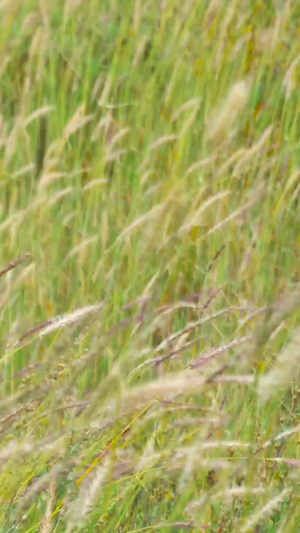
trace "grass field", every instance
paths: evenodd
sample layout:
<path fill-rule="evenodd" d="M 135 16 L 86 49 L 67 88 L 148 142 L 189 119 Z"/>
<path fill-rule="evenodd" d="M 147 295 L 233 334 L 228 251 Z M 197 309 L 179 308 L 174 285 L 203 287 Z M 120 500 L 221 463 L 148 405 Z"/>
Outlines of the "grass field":
<path fill-rule="evenodd" d="M 201 0 L 26 0 L 0 0 L 0 335 L 1 345 L 0 396 L 0 532 L 126 532 L 295 533 L 300 530 L 299 484 L 300 472 L 299 370 L 300 366 L 300 205 L 300 83 L 300 3 L 291 1 Z"/>

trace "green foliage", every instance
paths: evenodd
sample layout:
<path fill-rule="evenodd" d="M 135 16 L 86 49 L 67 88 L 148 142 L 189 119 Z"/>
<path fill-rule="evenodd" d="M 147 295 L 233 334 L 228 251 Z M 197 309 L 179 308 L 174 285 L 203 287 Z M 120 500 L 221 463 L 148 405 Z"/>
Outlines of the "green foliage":
<path fill-rule="evenodd" d="M 293 2 L 181 1 L 109 0 L 0 2 L 0 239 L 1 251 L 0 296 L 1 367 L 0 378 L 0 531 L 65 531 L 138 532 L 143 531 L 296 532 L 299 521 L 299 398 L 296 342 L 299 335 L 299 157 L 299 6 Z"/>

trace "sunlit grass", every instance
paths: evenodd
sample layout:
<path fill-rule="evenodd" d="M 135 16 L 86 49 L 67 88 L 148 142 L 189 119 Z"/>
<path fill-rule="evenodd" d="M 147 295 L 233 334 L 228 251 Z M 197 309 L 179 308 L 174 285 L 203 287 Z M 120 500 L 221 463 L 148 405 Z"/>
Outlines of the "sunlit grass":
<path fill-rule="evenodd" d="M 0 189 L 1 288 L 0 459 L 0 523 L 3 531 L 77 531 L 134 532 L 142 531 L 281 532 L 298 531 L 299 465 L 298 353 L 299 323 L 299 116 L 299 8 L 296 3 L 255 3 L 230 1 L 143 2 L 139 0 L 22 2 L 0 2 Z"/>

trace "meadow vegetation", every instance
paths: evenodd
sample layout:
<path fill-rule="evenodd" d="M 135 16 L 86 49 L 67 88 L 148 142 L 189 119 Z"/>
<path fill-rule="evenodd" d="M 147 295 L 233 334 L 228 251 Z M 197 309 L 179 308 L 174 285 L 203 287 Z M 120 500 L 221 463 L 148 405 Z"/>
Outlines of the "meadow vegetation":
<path fill-rule="evenodd" d="M 300 92 L 300 3 L 291 1 L 201 0 L 0 0 L 0 346 L 0 532 L 92 532 L 121 533 L 187 531 L 221 533 L 294 533 L 299 530 L 300 432 L 299 416 L 300 320 L 300 216 L 299 205 L 300 183 Z"/>

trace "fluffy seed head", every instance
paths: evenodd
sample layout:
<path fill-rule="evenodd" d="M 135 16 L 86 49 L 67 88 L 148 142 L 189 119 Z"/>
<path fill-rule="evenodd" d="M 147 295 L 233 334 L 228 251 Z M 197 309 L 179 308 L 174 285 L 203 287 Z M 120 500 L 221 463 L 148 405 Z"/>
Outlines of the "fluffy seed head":
<path fill-rule="evenodd" d="M 225 101 L 218 114 L 216 114 L 215 118 L 212 122 L 208 132 L 208 139 L 214 142 L 221 142 L 227 136 L 230 131 L 230 129 L 238 115 L 245 106 L 248 100 L 249 94 L 249 89 L 248 84 L 244 81 L 240 81 L 233 85 Z"/>

